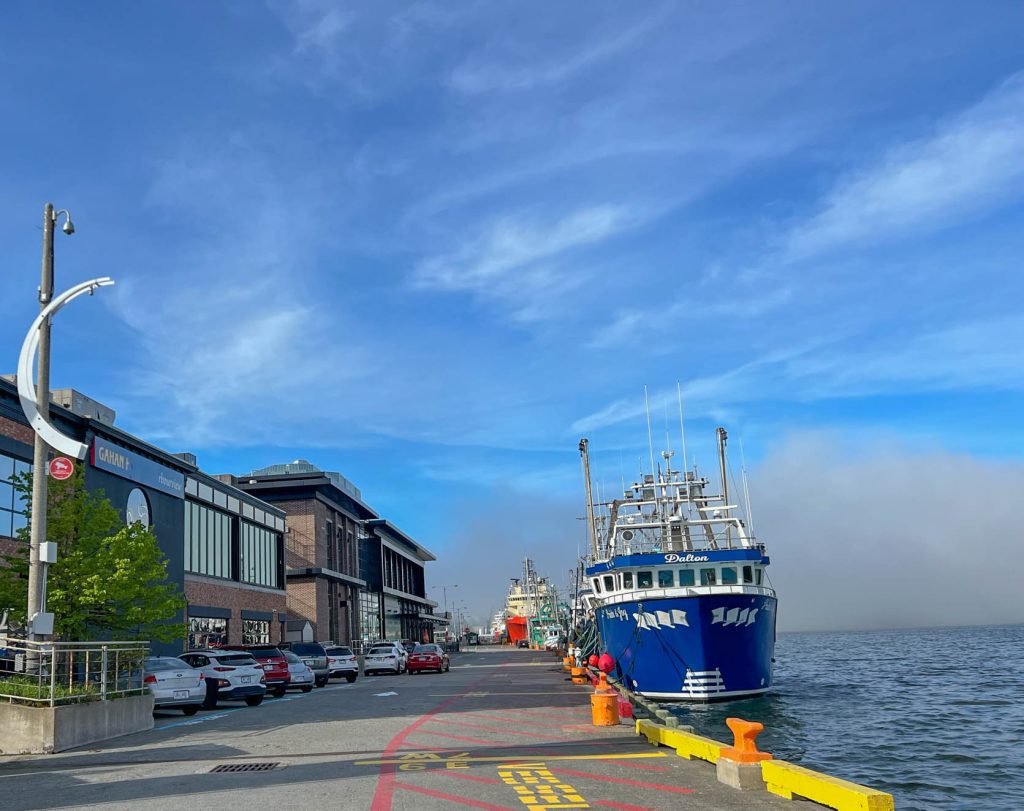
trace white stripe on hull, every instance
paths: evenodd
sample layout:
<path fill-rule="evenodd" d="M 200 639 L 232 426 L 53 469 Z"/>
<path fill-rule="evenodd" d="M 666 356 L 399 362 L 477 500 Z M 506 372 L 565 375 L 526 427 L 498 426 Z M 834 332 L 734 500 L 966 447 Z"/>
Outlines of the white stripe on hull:
<path fill-rule="evenodd" d="M 675 693 L 649 692 L 638 690 L 632 691 L 639 695 L 648 698 L 672 700 L 703 700 L 705 701 L 742 696 L 750 696 L 759 695 L 767 692 L 769 688 L 760 688 L 755 690 L 737 691 L 727 691 L 698 695 L 679 692 Z"/>

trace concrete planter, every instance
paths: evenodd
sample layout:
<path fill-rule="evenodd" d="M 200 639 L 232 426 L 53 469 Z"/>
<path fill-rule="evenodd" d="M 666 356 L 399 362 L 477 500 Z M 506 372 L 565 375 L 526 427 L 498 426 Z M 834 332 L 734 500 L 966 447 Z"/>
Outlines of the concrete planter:
<path fill-rule="evenodd" d="M 16 704 L 0 704 L 0 755 L 53 753 L 120 736 L 153 728 L 153 697 L 148 694 L 105 701 L 99 701 L 52 707 L 39 707 Z"/>

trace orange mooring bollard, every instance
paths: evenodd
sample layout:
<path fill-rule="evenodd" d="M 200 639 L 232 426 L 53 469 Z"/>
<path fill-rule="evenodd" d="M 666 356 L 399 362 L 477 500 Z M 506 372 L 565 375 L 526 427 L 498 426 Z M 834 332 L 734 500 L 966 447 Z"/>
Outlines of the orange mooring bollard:
<path fill-rule="evenodd" d="M 592 722 L 594 726 L 615 726 L 619 724 L 618 695 L 607 684 L 605 674 L 602 673 L 596 691 L 591 695 L 592 715 Z"/>
<path fill-rule="evenodd" d="M 572 669 L 573 658 L 567 656 L 562 659 L 564 670 L 568 672 Z"/>
<path fill-rule="evenodd" d="M 744 720 L 739 718 L 727 718 L 726 722 L 734 735 L 734 745 L 721 749 L 721 757 L 739 763 L 753 763 L 772 759 L 772 755 L 757 749 L 756 737 L 764 728 L 763 724 Z"/>
<path fill-rule="evenodd" d="M 587 684 L 588 680 L 589 680 L 582 667 L 577 667 L 573 666 L 570 671 L 573 684 Z"/>

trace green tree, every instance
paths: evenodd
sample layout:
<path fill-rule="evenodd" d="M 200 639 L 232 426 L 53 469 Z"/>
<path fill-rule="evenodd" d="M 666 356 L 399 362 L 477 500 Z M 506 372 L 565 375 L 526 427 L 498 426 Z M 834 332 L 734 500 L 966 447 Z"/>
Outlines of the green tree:
<path fill-rule="evenodd" d="M 55 635 L 67 640 L 111 639 L 172 641 L 184 637 L 184 624 L 170 621 L 186 604 L 175 585 L 167 581 L 166 560 L 152 531 L 138 522 L 125 526 L 119 514 L 101 491 L 86 491 L 81 470 L 66 481 L 49 481 L 47 539 L 58 544 L 57 562 L 49 566 L 47 581 L 47 610 L 55 615 Z M 13 608 L 12 615 L 23 620 L 27 596 L 28 546 L 30 533 L 28 527 L 19 531 L 20 547 L 5 557 L 6 566 L 0 567 L 0 606 Z M 25 476 L 17 486 L 31 506 L 31 477 Z"/>

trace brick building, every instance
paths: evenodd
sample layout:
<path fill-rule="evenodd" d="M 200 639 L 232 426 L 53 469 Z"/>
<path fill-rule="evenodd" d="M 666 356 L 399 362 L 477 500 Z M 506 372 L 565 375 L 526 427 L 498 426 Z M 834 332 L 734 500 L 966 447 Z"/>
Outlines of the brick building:
<path fill-rule="evenodd" d="M 271 466 L 246 475 L 219 477 L 241 489 L 285 511 L 287 515 L 286 564 L 288 611 L 294 625 L 311 624 L 314 639 L 349 644 L 359 639 L 359 593 L 367 587 L 359 569 L 359 542 L 365 520 L 377 518 L 377 513 L 363 502 L 359 489 L 338 473 L 322 471 L 307 462 L 299 461 L 290 464 Z"/>
<path fill-rule="evenodd" d="M 141 520 L 153 529 L 167 562 L 168 579 L 178 585 L 187 601 L 186 617 L 189 637 L 176 643 L 154 645 L 155 652 L 177 654 L 187 646 L 280 640 L 287 615 L 284 569 L 285 512 L 202 472 L 190 454 L 171 454 L 114 427 L 114 411 L 69 390 L 55 393 L 50 419 L 59 430 L 90 446 L 90 455 L 83 463 L 85 488 L 102 491 L 126 520 Z M 13 475 L 31 470 L 34 434 L 26 422 L 13 383 L 0 377 L 0 552 L 10 549 L 18 529 L 26 525 L 23 506 L 10 480 Z"/>

